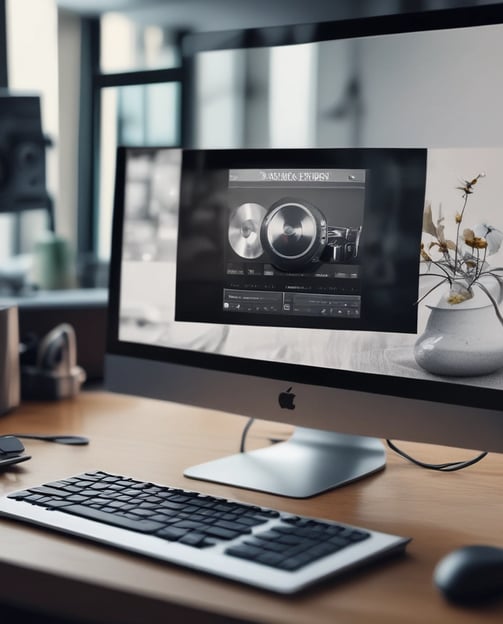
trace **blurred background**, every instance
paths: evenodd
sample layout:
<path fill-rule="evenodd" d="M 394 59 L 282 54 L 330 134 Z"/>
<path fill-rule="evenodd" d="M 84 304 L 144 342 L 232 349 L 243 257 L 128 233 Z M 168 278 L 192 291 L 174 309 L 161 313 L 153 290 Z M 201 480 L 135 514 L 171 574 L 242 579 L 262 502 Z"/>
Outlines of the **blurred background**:
<path fill-rule="evenodd" d="M 257 147 L 494 147 L 503 144 L 503 128 L 497 123 L 503 103 L 503 85 L 499 60 L 503 55 L 503 39 L 497 27 L 486 27 L 475 35 L 442 31 L 381 39 L 377 37 L 285 46 L 265 45 L 253 48 L 208 52 L 186 57 L 196 34 L 205 31 L 280 26 L 291 41 L 293 24 L 491 4 L 458 0 L 341 0 L 337 2 L 274 0 L 0 0 L 0 296 L 16 298 L 29 321 L 21 324 L 42 332 L 57 319 L 81 324 L 81 309 L 94 311 L 95 361 L 89 364 L 99 377 L 104 342 L 116 145 L 216 148 Z M 136 204 L 127 208 L 136 225 L 127 233 L 129 258 L 150 262 L 162 258 L 169 246 L 171 199 L 165 194 L 157 172 L 170 169 L 169 163 L 147 166 L 139 160 L 134 179 Z M 471 165 L 464 170 L 453 165 L 450 178 L 441 180 L 450 191 L 460 177 L 472 175 Z M 487 201 L 494 206 L 502 191 L 498 186 Z M 438 184 L 431 193 L 441 201 Z"/>

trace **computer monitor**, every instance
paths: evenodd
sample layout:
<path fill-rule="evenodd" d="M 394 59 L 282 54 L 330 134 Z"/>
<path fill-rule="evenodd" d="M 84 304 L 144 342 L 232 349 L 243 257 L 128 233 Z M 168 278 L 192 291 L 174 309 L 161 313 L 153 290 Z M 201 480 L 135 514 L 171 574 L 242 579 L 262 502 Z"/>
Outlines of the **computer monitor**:
<path fill-rule="evenodd" d="M 499 218 L 500 174 L 503 164 L 503 124 L 498 122 L 503 86 L 497 77 L 499 49 L 503 44 L 503 7 L 494 6 L 432 13 L 229 34 L 200 35 L 190 41 L 192 112 L 190 149 L 130 147 L 118 149 L 112 252 L 106 378 L 109 389 L 293 424 L 297 428 L 289 441 L 187 469 L 185 475 L 296 497 L 308 496 L 379 470 L 384 466 L 383 437 L 503 452 L 503 326 L 498 306 L 501 274 Z M 245 56 L 245 66 L 256 66 L 254 54 L 269 54 L 269 79 L 273 80 L 276 51 L 308 45 L 308 59 L 316 58 L 319 78 L 329 56 L 335 64 L 349 59 L 347 99 L 324 117 L 322 104 L 341 76 L 332 70 L 316 83 L 316 105 L 306 108 L 305 128 L 288 143 L 270 124 L 284 122 L 273 81 L 267 84 L 268 115 L 257 115 L 247 80 L 246 97 L 223 98 L 217 115 L 215 99 L 204 99 L 205 67 Z M 465 282 L 447 289 L 448 258 L 464 271 Z M 483 314 L 483 320 L 465 320 L 471 311 Z M 460 343 L 452 328 L 462 325 Z"/>

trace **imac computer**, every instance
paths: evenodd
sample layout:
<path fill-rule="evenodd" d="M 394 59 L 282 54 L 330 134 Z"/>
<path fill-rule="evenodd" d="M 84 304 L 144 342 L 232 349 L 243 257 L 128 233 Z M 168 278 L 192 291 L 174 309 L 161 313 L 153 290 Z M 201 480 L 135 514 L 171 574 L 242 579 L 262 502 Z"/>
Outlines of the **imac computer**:
<path fill-rule="evenodd" d="M 285 422 L 296 426 L 291 440 L 187 469 L 185 475 L 293 497 L 306 497 L 380 470 L 386 461 L 382 439 L 416 441 L 494 452 L 503 452 L 503 320 L 501 311 L 503 218 L 499 208 L 503 194 L 503 82 L 499 61 L 503 53 L 503 6 L 486 6 L 324 23 L 189 36 L 185 44 L 184 147 L 122 147 L 118 148 L 113 233 L 106 377 L 108 389 L 208 408 L 254 418 Z"/>

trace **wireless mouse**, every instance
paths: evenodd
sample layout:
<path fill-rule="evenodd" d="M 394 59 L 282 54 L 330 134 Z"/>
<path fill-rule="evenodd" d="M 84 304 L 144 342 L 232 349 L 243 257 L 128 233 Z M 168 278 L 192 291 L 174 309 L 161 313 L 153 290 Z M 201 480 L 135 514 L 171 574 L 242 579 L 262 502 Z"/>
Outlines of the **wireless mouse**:
<path fill-rule="evenodd" d="M 503 548 L 484 545 L 472 545 L 463 547 L 452 552 L 441 560 L 434 571 L 434 582 L 438 588 L 449 601 L 460 604 L 474 604 L 499 598 L 503 598 Z"/>

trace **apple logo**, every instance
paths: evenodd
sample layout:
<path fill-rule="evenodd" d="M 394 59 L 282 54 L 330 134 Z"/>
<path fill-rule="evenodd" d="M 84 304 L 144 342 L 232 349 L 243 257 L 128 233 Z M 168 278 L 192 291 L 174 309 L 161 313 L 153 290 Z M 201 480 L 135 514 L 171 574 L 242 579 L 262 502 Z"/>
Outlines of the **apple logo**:
<path fill-rule="evenodd" d="M 278 400 L 279 404 L 282 409 L 287 409 L 291 410 L 295 409 L 294 399 L 296 395 L 291 391 L 293 387 L 289 387 L 286 391 L 279 393 Z"/>

